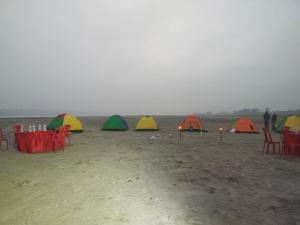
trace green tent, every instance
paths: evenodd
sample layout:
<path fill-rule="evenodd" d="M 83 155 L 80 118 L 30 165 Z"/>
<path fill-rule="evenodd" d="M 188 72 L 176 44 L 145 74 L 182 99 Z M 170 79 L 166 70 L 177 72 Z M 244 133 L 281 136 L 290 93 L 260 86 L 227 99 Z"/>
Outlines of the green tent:
<path fill-rule="evenodd" d="M 276 131 L 281 132 L 283 129 L 286 121 L 289 116 L 280 116 L 278 120 L 277 119 L 276 127 Z"/>
<path fill-rule="evenodd" d="M 58 117 L 53 118 L 49 123 L 47 126 L 47 129 L 52 130 L 54 130 L 58 128 L 63 126 L 63 119 L 61 117 L 57 116 Z"/>
<path fill-rule="evenodd" d="M 112 115 L 114 116 L 109 117 L 104 123 L 102 127 L 102 130 L 122 131 L 128 130 L 128 126 L 126 122 L 121 116 L 117 115 Z"/>

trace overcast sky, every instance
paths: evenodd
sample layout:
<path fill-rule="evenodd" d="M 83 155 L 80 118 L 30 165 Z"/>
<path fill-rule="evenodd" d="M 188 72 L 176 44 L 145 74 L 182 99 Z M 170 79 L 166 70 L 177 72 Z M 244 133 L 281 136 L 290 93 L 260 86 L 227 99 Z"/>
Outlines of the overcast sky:
<path fill-rule="evenodd" d="M 0 108 L 60 110 L 69 112 L 78 111 L 98 115 L 115 114 L 183 114 L 212 111 L 231 111 L 246 107 L 252 107 L 278 109 L 300 108 L 300 1 L 294 0 L 174 0 L 0 0 Z"/>

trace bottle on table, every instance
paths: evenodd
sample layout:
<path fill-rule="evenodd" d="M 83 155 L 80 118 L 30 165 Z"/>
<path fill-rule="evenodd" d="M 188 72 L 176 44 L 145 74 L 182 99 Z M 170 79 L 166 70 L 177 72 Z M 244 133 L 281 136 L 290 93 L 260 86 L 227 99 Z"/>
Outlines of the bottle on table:
<path fill-rule="evenodd" d="M 46 124 L 43 125 L 44 131 L 46 131 Z"/>
<path fill-rule="evenodd" d="M 38 125 L 38 130 L 41 131 L 41 124 Z"/>
<path fill-rule="evenodd" d="M 27 131 L 32 132 L 32 127 L 33 126 L 29 125 L 29 130 Z"/>
<path fill-rule="evenodd" d="M 32 128 L 33 132 L 35 132 L 35 125 L 33 125 Z"/>

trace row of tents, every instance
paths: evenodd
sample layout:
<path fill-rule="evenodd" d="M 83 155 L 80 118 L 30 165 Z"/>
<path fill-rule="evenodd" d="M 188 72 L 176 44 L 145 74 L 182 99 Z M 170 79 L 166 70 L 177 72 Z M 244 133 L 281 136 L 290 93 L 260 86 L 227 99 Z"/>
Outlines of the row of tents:
<path fill-rule="evenodd" d="M 70 131 L 75 132 L 81 132 L 83 131 L 83 127 L 81 121 L 76 117 L 71 114 L 67 113 L 63 114 L 60 114 L 56 117 L 51 120 L 47 126 L 47 129 L 52 130 L 54 130 L 65 125 L 69 125 L 71 126 Z M 107 130 L 124 131 L 129 129 L 128 125 L 124 118 L 118 115 L 114 115 L 110 117 L 103 123 L 102 130 Z M 138 131 L 148 130 L 157 131 L 159 130 L 158 124 L 152 116 L 142 116 L 137 123 L 135 129 Z"/>
<path fill-rule="evenodd" d="M 71 132 L 83 132 L 83 127 L 81 122 L 78 118 L 68 113 L 64 113 L 66 114 L 61 114 L 51 120 L 48 124 L 47 129 L 53 130 L 68 124 L 71 126 Z M 193 132 L 207 132 L 202 121 L 198 116 L 194 115 L 189 115 L 185 119 L 178 128 L 180 131 Z M 104 123 L 101 130 L 112 131 L 124 131 L 129 129 L 128 124 L 122 116 L 118 115 L 113 115 L 108 118 Z M 239 118 L 234 124 L 231 130 L 235 133 L 259 133 L 256 125 L 253 121 L 248 118 Z M 137 131 L 158 131 L 159 127 L 157 121 L 151 116 L 142 116 L 136 124 L 135 129 Z M 279 132 L 285 127 L 300 131 L 300 118 L 296 116 L 287 116 L 279 118 L 279 119 L 275 129 Z"/>

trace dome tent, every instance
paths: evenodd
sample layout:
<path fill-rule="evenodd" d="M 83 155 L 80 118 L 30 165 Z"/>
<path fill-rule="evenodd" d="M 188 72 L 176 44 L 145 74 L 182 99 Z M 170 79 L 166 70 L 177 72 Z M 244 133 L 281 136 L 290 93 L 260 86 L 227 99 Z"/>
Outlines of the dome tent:
<path fill-rule="evenodd" d="M 245 118 L 239 118 L 236 122 L 233 128 L 235 129 L 235 133 L 259 133 L 259 132 L 256 127 L 256 126 L 253 121 L 252 122 L 249 118 Z"/>
<path fill-rule="evenodd" d="M 284 126 L 297 131 L 300 131 L 300 118 L 297 116 L 289 116 L 285 121 Z"/>
<path fill-rule="evenodd" d="M 83 129 L 81 121 L 77 118 L 71 114 L 67 113 L 63 113 L 65 114 L 60 114 L 58 115 L 49 122 L 46 129 L 53 130 L 57 129 L 65 125 L 69 125 L 71 126 L 70 131 L 73 132 L 83 132 Z"/>
<path fill-rule="evenodd" d="M 202 129 L 202 132 L 206 132 L 208 131 L 204 129 L 203 122 L 195 115 L 189 115 L 191 116 L 187 116 L 184 121 L 180 124 L 181 131 L 192 132 L 200 132 Z"/>
<path fill-rule="evenodd" d="M 280 116 L 277 122 L 276 126 L 276 130 L 277 132 L 281 132 L 283 129 L 285 127 L 296 130 L 300 131 L 300 120 L 299 116 L 289 115 L 291 116 Z"/>
<path fill-rule="evenodd" d="M 281 132 L 283 129 L 285 125 L 285 123 L 287 119 L 289 116 L 280 116 L 277 121 L 276 126 L 276 130 L 277 132 Z"/>
<path fill-rule="evenodd" d="M 150 116 L 146 115 L 148 116 L 142 116 L 137 123 L 136 126 L 135 130 L 138 131 L 158 131 L 159 129 L 158 125 L 154 118 L 151 116 Z"/>
<path fill-rule="evenodd" d="M 121 116 L 117 115 L 112 115 L 114 116 L 110 116 L 104 123 L 102 127 L 102 130 L 111 131 L 124 131 L 129 129 L 127 124 L 125 120 Z"/>

